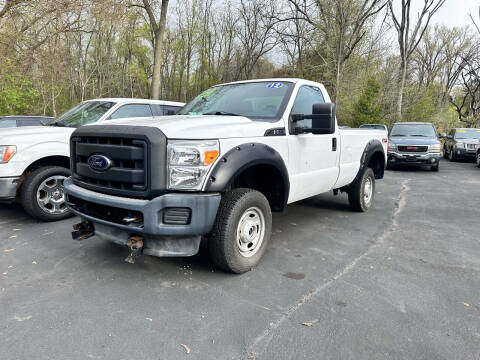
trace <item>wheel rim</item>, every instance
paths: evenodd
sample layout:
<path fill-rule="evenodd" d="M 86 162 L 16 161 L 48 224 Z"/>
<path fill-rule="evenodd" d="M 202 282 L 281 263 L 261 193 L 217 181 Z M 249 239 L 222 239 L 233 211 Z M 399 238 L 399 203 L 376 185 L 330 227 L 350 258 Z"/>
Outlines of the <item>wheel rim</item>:
<path fill-rule="evenodd" d="M 373 182 L 371 178 L 369 177 L 367 178 L 366 179 L 364 185 L 364 202 L 367 206 L 368 205 L 371 203 L 373 195 Z"/>
<path fill-rule="evenodd" d="M 54 175 L 44 180 L 40 185 L 37 190 L 37 202 L 42 211 L 46 213 L 55 215 L 64 213 L 68 210 L 65 203 L 65 195 L 64 190 L 63 183 L 66 178 L 65 176 L 58 175 Z"/>
<path fill-rule="evenodd" d="M 261 247 L 264 239 L 265 229 L 265 218 L 262 211 L 256 207 L 251 207 L 244 212 L 241 217 L 237 227 L 237 232 L 236 243 L 240 253 L 244 257 L 250 257 L 256 254 Z"/>

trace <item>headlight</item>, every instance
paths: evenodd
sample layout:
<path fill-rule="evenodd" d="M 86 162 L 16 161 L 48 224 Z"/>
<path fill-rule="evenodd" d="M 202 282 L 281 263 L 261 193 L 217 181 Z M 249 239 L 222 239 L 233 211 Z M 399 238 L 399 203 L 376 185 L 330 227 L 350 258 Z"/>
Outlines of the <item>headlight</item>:
<path fill-rule="evenodd" d="M 455 144 L 455 146 L 457 149 L 461 149 L 465 148 L 465 144 L 460 142 L 459 142 Z"/>
<path fill-rule="evenodd" d="M 15 155 L 16 151 L 16 146 L 0 146 L 0 163 L 6 163 Z"/>
<path fill-rule="evenodd" d="M 429 146 L 429 152 L 432 153 L 441 153 L 443 149 L 443 148 L 442 144 L 433 144 Z"/>
<path fill-rule="evenodd" d="M 393 152 L 397 151 L 397 148 L 396 144 L 390 143 L 388 145 L 388 152 Z"/>
<path fill-rule="evenodd" d="M 173 140 L 168 142 L 167 150 L 168 156 L 168 188 L 178 190 L 201 190 L 208 172 L 210 168 L 219 155 L 219 142 L 216 140 L 193 141 Z"/>

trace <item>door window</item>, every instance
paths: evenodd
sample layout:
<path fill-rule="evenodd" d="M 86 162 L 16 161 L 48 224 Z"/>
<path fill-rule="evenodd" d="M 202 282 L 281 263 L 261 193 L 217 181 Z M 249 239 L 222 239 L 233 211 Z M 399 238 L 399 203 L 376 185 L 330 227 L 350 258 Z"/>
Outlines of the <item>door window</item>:
<path fill-rule="evenodd" d="M 5 128 L 16 127 L 17 125 L 17 124 L 16 120 L 12 119 L 7 119 L 1 120 L 0 118 L 0 128 Z"/>
<path fill-rule="evenodd" d="M 128 104 L 121 107 L 112 114 L 109 119 L 119 119 L 123 118 L 142 117 L 153 117 L 150 105 L 146 104 Z"/>
<path fill-rule="evenodd" d="M 302 86 L 299 90 L 292 109 L 292 114 L 299 114 L 312 115 L 312 108 L 313 104 L 318 103 L 323 103 L 324 99 L 320 89 L 316 87 L 308 86 Z M 297 127 L 303 127 L 312 128 L 312 119 L 305 119 L 297 122 Z"/>
<path fill-rule="evenodd" d="M 175 106 L 171 106 L 165 105 L 167 106 L 163 106 L 164 114 L 165 115 L 175 115 L 181 108 L 182 107 Z"/>

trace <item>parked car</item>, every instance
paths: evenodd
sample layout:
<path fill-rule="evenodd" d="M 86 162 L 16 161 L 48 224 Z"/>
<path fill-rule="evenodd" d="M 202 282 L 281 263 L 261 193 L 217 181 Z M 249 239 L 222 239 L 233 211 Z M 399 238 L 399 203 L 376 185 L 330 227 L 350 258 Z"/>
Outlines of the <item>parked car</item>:
<path fill-rule="evenodd" d="M 176 111 L 182 107 L 182 103 L 151 100 L 112 98 L 110 99 L 96 99 L 83 102 L 74 107 L 56 119 L 52 119 L 45 126 L 7 129 L 0 130 L 0 201 L 7 202 L 20 201 L 27 213 L 36 218 L 45 221 L 59 220 L 68 216 L 69 212 L 65 204 L 63 185 L 64 180 L 70 175 L 69 142 L 70 136 L 77 127 L 97 122 L 104 123 L 117 119 L 134 116 L 140 116 L 151 120 L 153 116 L 162 115 L 171 111 Z"/>
<path fill-rule="evenodd" d="M 12 128 L 30 126 L 40 126 L 45 124 L 53 119 L 52 117 L 42 116 L 4 116 L 0 118 L 0 129 L 5 128 Z"/>
<path fill-rule="evenodd" d="M 443 147 L 439 139 L 436 129 L 432 123 L 424 122 L 398 122 L 393 125 L 389 136 L 388 159 L 388 168 L 393 168 L 398 165 L 402 164 L 411 165 L 429 165 L 432 171 L 439 171 L 439 162 L 443 152 Z"/>
<path fill-rule="evenodd" d="M 444 144 L 444 156 L 451 161 L 455 161 L 459 159 L 466 159 L 475 160 L 477 157 L 478 144 L 480 137 L 480 129 L 464 128 L 457 128 L 451 130 L 448 135 L 444 136 L 445 141 Z"/>
<path fill-rule="evenodd" d="M 388 129 L 386 125 L 380 124 L 363 124 L 358 127 L 364 129 L 364 128 L 369 129 L 376 129 L 383 130 L 387 132 L 388 132 Z"/>
<path fill-rule="evenodd" d="M 201 236 L 207 236 L 210 255 L 217 266 L 237 274 L 247 271 L 257 264 L 264 253 L 271 233 L 272 211 L 281 211 L 290 203 L 332 190 L 346 192 L 352 209 L 366 212 L 372 205 L 375 192 L 375 180 L 383 178 L 386 159 L 387 133 L 378 130 L 339 129 L 336 122 L 335 109 L 324 86 L 318 83 L 299 79 L 275 79 L 238 82 L 215 86 L 205 91 L 189 103 L 175 116 L 154 121 L 125 120 L 106 125 L 94 125 L 77 129 L 71 136 L 72 177 L 66 180 L 67 206 L 83 220 L 74 227 L 74 239 L 84 239 L 94 235 L 130 247 L 131 252 L 126 261 L 133 262 L 140 253 L 156 256 L 190 256 L 198 253 Z"/>

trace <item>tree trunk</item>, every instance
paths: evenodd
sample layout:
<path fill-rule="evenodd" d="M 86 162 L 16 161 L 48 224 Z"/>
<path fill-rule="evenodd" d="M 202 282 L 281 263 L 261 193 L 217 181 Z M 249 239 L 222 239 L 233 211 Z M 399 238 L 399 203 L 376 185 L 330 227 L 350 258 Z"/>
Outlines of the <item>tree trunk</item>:
<path fill-rule="evenodd" d="M 406 80 L 407 69 L 406 65 L 406 61 L 402 60 L 400 64 L 399 71 L 399 85 L 397 99 L 397 121 L 401 121 L 402 119 L 402 114 L 403 96 L 404 88 Z"/>
<path fill-rule="evenodd" d="M 159 24 L 156 31 L 155 36 L 154 59 L 154 63 L 152 81 L 152 93 L 151 97 L 156 100 L 160 99 L 161 73 L 161 68 L 163 49 L 163 39 L 165 31 L 166 25 L 166 18 L 169 0 L 162 0 L 161 12 Z"/>

